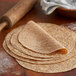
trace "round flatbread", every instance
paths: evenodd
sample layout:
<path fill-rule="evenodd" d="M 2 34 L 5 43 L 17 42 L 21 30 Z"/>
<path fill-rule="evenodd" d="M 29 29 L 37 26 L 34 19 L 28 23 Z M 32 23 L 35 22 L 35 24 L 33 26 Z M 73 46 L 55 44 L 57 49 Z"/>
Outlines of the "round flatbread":
<path fill-rule="evenodd" d="M 36 23 L 32 21 L 29 21 L 24 28 L 20 33 L 18 37 L 19 42 L 25 47 L 31 50 L 33 50 L 38 53 L 47 54 L 49 54 L 56 51 L 63 51 L 63 49 L 66 53 L 68 49 L 66 50 L 64 46 L 58 41 L 53 37 L 50 35 Z M 70 49 L 72 49 L 71 47 Z"/>
<path fill-rule="evenodd" d="M 49 64 L 49 63 L 57 63 L 57 62 L 60 62 L 63 61 L 72 57 L 72 56 L 74 56 L 75 50 L 74 50 L 75 48 L 73 49 L 73 51 L 72 51 L 73 53 L 70 52 L 70 56 L 69 53 L 68 54 L 61 54 L 57 52 L 56 53 L 53 53 L 51 54 L 52 57 L 51 56 L 49 60 L 47 61 L 42 62 L 42 61 L 33 60 L 32 62 L 31 57 L 30 57 L 30 60 L 26 54 L 24 57 L 26 58 L 22 58 L 23 56 L 22 56 L 23 54 L 18 52 L 19 50 L 14 49 L 12 46 L 10 45 L 9 40 L 10 40 L 11 34 L 10 34 L 6 37 L 6 44 L 7 44 L 7 46 L 12 52 L 22 57 L 20 59 L 24 61 L 27 61 L 31 63 L 35 63 L 35 64 L 46 64 L 46 63 Z M 19 30 L 19 27 L 18 30 L 16 29 L 16 31 L 15 32 Z M 74 33 L 74 35 L 76 34 Z M 72 32 L 72 31 L 69 31 Z M 29 50 L 26 50 L 29 51 Z M 49 60 L 51 60 L 49 61 Z M 42 24 L 41 24 L 42 25 Z M 56 26 L 57 26 L 57 25 Z M 10 36 L 10 37 L 9 36 Z M 28 58 L 28 59 L 27 58 Z M 27 60 L 26 60 L 27 59 Z M 35 62 L 34 62 L 35 61 Z"/>

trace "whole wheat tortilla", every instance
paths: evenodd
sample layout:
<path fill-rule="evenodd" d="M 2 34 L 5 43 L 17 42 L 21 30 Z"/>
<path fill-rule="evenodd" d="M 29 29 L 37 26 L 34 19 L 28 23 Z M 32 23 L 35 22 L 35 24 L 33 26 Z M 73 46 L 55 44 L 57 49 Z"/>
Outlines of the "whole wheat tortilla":
<path fill-rule="evenodd" d="M 31 61 L 31 57 L 28 58 L 28 56 L 26 55 L 24 56 L 25 58 L 22 58 L 23 56 L 22 56 L 23 54 L 18 52 L 19 50 L 14 49 L 12 46 L 10 46 L 9 40 L 11 36 L 11 34 L 8 34 L 5 40 L 6 40 L 6 42 L 9 49 L 12 50 L 12 52 L 18 55 L 21 57 L 20 60 L 26 61 L 31 63 L 35 63 L 35 64 L 46 64 L 46 63 L 49 64 L 49 63 L 57 63 L 57 62 L 60 62 L 67 59 L 73 56 L 75 52 L 74 52 L 76 50 L 72 51 L 73 53 L 71 53 L 70 55 L 69 54 L 65 54 L 66 55 L 58 54 L 58 53 L 55 53 L 53 54 L 53 57 L 50 58 L 48 61 L 44 61 L 45 62 L 37 61 L 35 60 L 35 61 L 33 60 L 33 62 Z M 16 31 L 21 30 L 19 28 L 16 29 L 16 31 L 14 31 L 16 33 Z M 27 60 L 25 59 L 28 58 Z M 29 51 L 29 50 L 26 50 Z M 57 56 L 59 56 L 57 57 Z M 49 61 L 49 60 L 51 60 Z M 57 25 L 56 25 L 57 26 Z M 18 30 L 17 29 L 18 29 Z M 13 33 L 13 32 L 12 32 Z M 74 34 L 75 35 L 75 34 Z M 29 59 L 30 58 L 30 59 Z M 29 60 L 30 60 L 30 61 Z"/>
<path fill-rule="evenodd" d="M 56 73 L 69 71 L 75 68 L 76 68 L 76 56 L 72 58 L 63 62 L 58 63 L 54 64 L 46 65 L 39 65 L 31 64 L 26 62 L 22 62 L 22 61 L 16 59 L 16 60 L 19 64 L 25 68 L 35 71 L 45 73 Z"/>
<path fill-rule="evenodd" d="M 40 27 L 39 28 L 38 24 L 32 21 L 29 21 L 24 28 L 20 33 L 18 39 L 21 44 L 25 47 L 26 47 L 31 50 L 33 50 L 38 53 L 47 54 L 57 51 L 64 51 L 65 54 L 67 51 L 63 45 L 62 46 L 60 42 L 59 42 L 50 35 L 44 30 Z"/>

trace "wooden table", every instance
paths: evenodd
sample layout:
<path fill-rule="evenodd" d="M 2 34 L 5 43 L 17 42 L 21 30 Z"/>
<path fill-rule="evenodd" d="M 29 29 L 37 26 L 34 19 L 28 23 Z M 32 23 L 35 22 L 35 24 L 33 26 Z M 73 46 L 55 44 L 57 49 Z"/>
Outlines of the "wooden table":
<path fill-rule="evenodd" d="M 7 33 L 14 28 L 21 25 L 26 23 L 27 21 L 32 20 L 36 21 L 37 22 L 41 22 L 52 23 L 60 25 L 62 24 L 71 23 L 72 21 L 72 23 L 76 21 L 76 19 L 67 18 L 60 15 L 59 15 L 55 12 L 48 16 L 45 15 L 41 9 L 40 5 L 39 4 L 39 0 L 38 2 L 32 10 L 20 21 L 13 27 L 7 30 L 5 29 L 1 32 L 0 33 L 0 76 L 76 76 L 76 69 L 73 70 L 68 72 L 63 73 L 51 74 L 47 74 L 39 73 L 32 71 L 31 71 L 27 69 L 25 69 L 18 64 L 15 60 L 14 58 L 13 58 L 5 52 L 2 46 L 3 41 Z M 0 17 L 9 9 L 15 4 L 17 4 L 15 3 L 19 0 L 10 0 L 12 1 L 8 0 L 0 0 Z"/>

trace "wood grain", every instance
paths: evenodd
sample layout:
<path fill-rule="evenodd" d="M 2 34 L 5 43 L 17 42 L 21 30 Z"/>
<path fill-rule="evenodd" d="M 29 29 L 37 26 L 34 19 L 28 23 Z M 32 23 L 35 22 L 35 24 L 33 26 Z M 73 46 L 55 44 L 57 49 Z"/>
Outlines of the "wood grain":
<path fill-rule="evenodd" d="M 67 18 L 60 15 L 55 12 L 48 16 L 44 14 L 44 13 L 41 9 L 39 2 L 39 0 L 38 1 L 38 2 L 32 10 L 20 21 L 14 26 L 13 27 L 9 29 L 5 29 L 1 32 L 0 33 L 0 76 L 76 76 L 76 69 L 73 70 L 68 72 L 63 73 L 49 74 L 38 73 L 27 69 L 22 68 L 24 67 L 19 66 L 17 62 L 16 63 L 15 59 L 8 55 L 4 50 L 2 46 L 3 41 L 7 33 L 13 29 L 14 28 L 26 23 L 27 21 L 32 20 L 36 21 L 37 22 L 41 22 L 52 23 L 60 25 L 63 24 L 70 23 L 74 23 L 76 20 L 76 19 Z M 4 1 L 1 0 L 0 3 L 0 17 L 9 9 L 15 4 L 17 4 L 15 3 L 19 0 L 14 1 L 16 0 L 10 0 L 12 1 L 8 0 L 2 0 Z"/>

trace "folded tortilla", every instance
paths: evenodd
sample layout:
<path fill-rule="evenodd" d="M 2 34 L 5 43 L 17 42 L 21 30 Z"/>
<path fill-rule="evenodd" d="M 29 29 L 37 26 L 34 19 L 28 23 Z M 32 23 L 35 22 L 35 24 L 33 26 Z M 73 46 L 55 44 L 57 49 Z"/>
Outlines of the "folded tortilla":
<path fill-rule="evenodd" d="M 67 50 L 63 45 L 50 35 L 44 30 L 36 23 L 32 21 L 29 21 L 24 28 L 20 33 L 18 39 L 21 44 L 25 47 L 31 50 L 35 50 L 33 51 L 44 54 L 48 54 L 56 51 L 60 51 L 66 53 L 67 53 Z"/>

